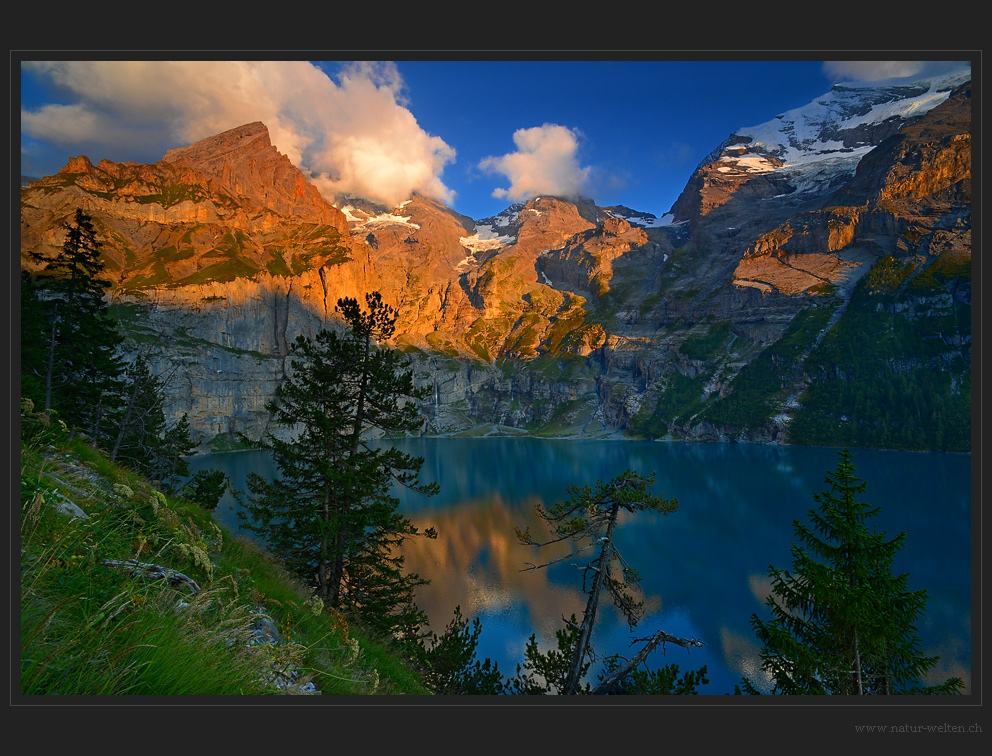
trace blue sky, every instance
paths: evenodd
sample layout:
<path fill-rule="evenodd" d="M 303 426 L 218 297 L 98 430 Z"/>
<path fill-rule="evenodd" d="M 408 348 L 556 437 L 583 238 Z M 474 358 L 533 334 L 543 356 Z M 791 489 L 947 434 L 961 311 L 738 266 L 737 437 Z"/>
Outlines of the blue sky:
<path fill-rule="evenodd" d="M 36 176 L 55 174 L 72 156 L 85 155 L 92 160 L 154 162 L 167 150 L 257 119 L 267 124 L 274 145 L 309 175 L 324 193 L 351 192 L 394 205 L 415 190 L 442 200 L 457 211 L 477 219 L 493 215 L 515 201 L 539 194 L 581 193 L 602 205 L 621 204 L 660 216 L 671 208 L 698 162 L 736 129 L 760 124 L 826 93 L 836 81 L 915 76 L 938 64 L 915 61 L 748 60 L 567 60 L 553 61 L 409 60 L 364 62 L 308 61 L 185 61 L 151 60 L 21 62 L 21 174 Z"/>

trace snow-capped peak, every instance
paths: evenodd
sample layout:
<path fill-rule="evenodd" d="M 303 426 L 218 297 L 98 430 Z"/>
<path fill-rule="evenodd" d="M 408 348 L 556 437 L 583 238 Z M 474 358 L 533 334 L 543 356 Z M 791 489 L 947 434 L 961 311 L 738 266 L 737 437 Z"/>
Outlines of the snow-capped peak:
<path fill-rule="evenodd" d="M 752 173 L 791 168 L 828 158 L 844 158 L 855 163 L 880 141 L 879 135 L 889 130 L 873 128 L 885 123 L 900 125 L 925 113 L 948 98 L 951 89 L 971 79 L 970 66 L 941 76 L 913 81 L 889 80 L 878 82 L 846 82 L 835 85 L 830 91 L 806 105 L 782 114 L 763 124 L 739 129 L 721 148 L 720 160 L 728 168 Z"/>
<path fill-rule="evenodd" d="M 738 129 L 702 162 L 719 172 L 741 176 L 777 172 L 788 177 L 797 194 L 814 191 L 853 175 L 859 161 L 886 137 L 946 100 L 952 90 L 971 79 L 970 65 L 964 64 L 960 69 L 938 76 L 913 80 L 898 79 L 870 82 L 845 82 L 837 84 L 826 93 L 804 106 L 788 111 L 762 124 Z"/>

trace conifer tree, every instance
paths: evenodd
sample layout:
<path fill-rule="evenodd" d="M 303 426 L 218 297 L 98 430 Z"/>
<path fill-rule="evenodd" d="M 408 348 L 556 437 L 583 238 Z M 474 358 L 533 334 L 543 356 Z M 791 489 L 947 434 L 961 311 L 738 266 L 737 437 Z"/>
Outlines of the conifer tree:
<path fill-rule="evenodd" d="M 145 358 L 140 355 L 125 368 L 123 402 L 111 416 L 110 420 L 116 431 L 110 444 L 110 460 L 121 461 L 145 473 L 153 474 L 158 466 L 158 451 L 163 442 L 166 428 L 162 394 L 164 383 L 160 378 L 152 373 Z"/>
<path fill-rule="evenodd" d="M 792 572 L 771 567 L 772 591 L 766 602 L 773 616 L 766 622 L 752 614 L 751 626 L 762 645 L 762 670 L 771 678 L 774 693 L 794 695 L 817 694 L 856 695 L 911 693 L 947 694 L 960 692 L 963 682 L 956 677 L 930 687 L 921 682 L 940 659 L 922 654 L 914 622 L 923 614 L 928 596 L 925 590 L 908 591 L 908 574 L 892 575 L 893 558 L 904 545 L 905 532 L 889 539 L 869 524 L 881 511 L 858 499 L 867 490 L 867 483 L 855 477 L 855 467 L 848 449 L 840 451 L 837 467 L 826 475 L 827 489 L 813 496 L 819 507 L 808 513 L 812 526 L 793 521 L 797 539 L 792 548 Z M 743 679 L 743 691 L 752 695 L 759 692 L 750 679 Z"/>
<path fill-rule="evenodd" d="M 525 673 L 518 667 L 518 679 L 509 681 L 511 690 L 524 693 L 543 692 L 534 676 L 534 671 L 560 694 L 569 695 L 586 692 L 600 694 L 620 692 L 623 683 L 659 644 L 670 642 L 687 648 L 702 645 L 701 640 L 680 638 L 658 630 L 633 658 L 622 664 L 617 656 L 606 674 L 594 688 L 581 682 L 594 655 L 591 640 L 601 600 L 605 593 L 633 630 L 643 614 L 643 602 L 633 594 L 639 589 L 640 577 L 637 571 L 627 563 L 615 543 L 615 532 L 620 511 L 636 512 L 649 511 L 666 515 L 676 510 L 679 502 L 674 498 L 656 496 L 649 491 L 655 477 L 627 470 L 607 483 L 600 481 L 594 486 L 569 486 L 570 499 L 547 508 L 538 504 L 537 513 L 550 526 L 551 540 L 537 542 L 528 530 L 516 530 L 520 543 L 541 547 L 560 542 L 570 542 L 576 551 L 541 565 L 531 563 L 528 569 L 539 569 L 573 557 L 590 548 L 595 554 L 581 569 L 587 601 L 581 622 L 577 624 L 574 615 L 557 634 L 558 647 L 545 654 L 538 652 L 533 636 L 526 651 Z"/>
<path fill-rule="evenodd" d="M 412 373 L 402 355 L 382 345 L 393 335 L 396 313 L 374 292 L 366 296 L 367 310 L 363 311 L 355 299 L 339 299 L 338 308 L 349 328 L 343 335 L 322 329 L 312 339 L 301 335 L 294 343 L 291 369 L 270 408 L 276 423 L 297 433 L 292 440 L 282 440 L 268 433 L 260 445 L 272 451 L 279 475 L 271 482 L 254 473 L 248 480 L 250 496 L 240 517 L 246 529 L 263 537 L 297 574 L 316 583 L 316 593 L 331 605 L 351 607 L 370 624 L 391 635 L 412 639 L 426 619 L 414 604 L 414 589 L 426 582 L 417 575 L 403 573 L 403 559 L 394 549 L 404 538 L 422 533 L 398 512 L 399 501 L 390 492 L 394 482 L 430 496 L 438 491 L 436 484 L 420 485 L 419 472 L 424 460 L 371 440 L 371 435 L 398 435 L 417 430 L 422 421 L 415 401 L 426 396 L 414 386 Z M 437 537 L 432 528 L 421 534 Z"/>
<path fill-rule="evenodd" d="M 65 238 L 58 254 L 51 258 L 35 253 L 32 259 L 43 264 L 36 281 L 37 287 L 30 290 L 35 299 L 27 311 L 33 316 L 42 315 L 44 323 L 40 329 L 44 343 L 40 351 L 34 342 L 39 326 L 35 323 L 29 326 L 32 350 L 29 354 L 32 379 L 37 375 L 44 411 L 57 409 L 66 422 L 98 442 L 105 431 L 103 423 L 108 406 L 115 406 L 121 368 L 119 349 L 121 337 L 103 296 L 109 283 L 99 277 L 104 268 L 92 218 L 78 208 L 72 221 L 64 224 Z"/>
<path fill-rule="evenodd" d="M 34 276 L 28 270 L 22 270 L 20 284 L 20 394 L 23 399 L 30 400 L 33 406 L 43 407 L 45 399 L 45 385 L 48 354 L 49 328 L 47 321 L 45 304 L 41 299 L 41 293 Z"/>
<path fill-rule="evenodd" d="M 122 391 L 117 406 L 107 409 L 104 424 L 107 431 L 107 439 L 101 439 L 101 445 L 107 448 L 110 458 L 141 472 L 153 481 L 164 491 L 172 491 L 178 478 L 190 475 L 187 460 L 198 444 L 192 439 L 189 421 L 185 414 L 171 425 L 167 422 L 164 409 L 164 396 L 168 378 L 153 373 L 146 358 L 140 355 L 125 367 L 121 382 Z"/>
<path fill-rule="evenodd" d="M 545 695 L 550 692 L 561 696 L 569 691 L 569 674 L 576 656 L 580 628 L 574 612 L 564 626 L 555 631 L 556 643 L 554 647 L 542 652 L 537 642 L 536 633 L 530 636 L 525 646 L 523 665 L 517 665 L 515 676 L 507 680 L 506 689 L 509 694 L 522 695 Z M 571 694 L 588 694 L 591 689 L 589 683 L 582 681 L 591 665 L 591 659 L 581 660 L 578 670 L 579 683 L 571 690 Z"/>
<path fill-rule="evenodd" d="M 471 623 L 463 617 L 460 607 L 456 605 L 453 618 L 440 636 L 430 632 L 415 656 L 423 671 L 423 682 L 436 693 L 443 695 L 497 695 L 504 692 L 504 682 L 497 663 L 488 658 L 480 662 L 477 657 L 478 641 L 481 634 L 481 619 L 475 618 Z"/>
<path fill-rule="evenodd" d="M 175 491 L 179 479 L 189 475 L 189 466 L 187 459 L 194 451 L 198 444 L 193 440 L 188 415 L 184 414 L 165 431 L 157 450 L 153 477 L 165 491 Z M 217 497 L 217 501 L 213 501 L 213 494 L 207 499 L 213 502 L 213 507 L 206 507 L 209 509 L 215 507 L 226 486 L 227 476 L 221 472 L 225 486 Z M 198 480 L 205 482 L 214 478 L 202 477 Z M 212 483 L 213 487 L 220 485 L 221 481 L 217 480 Z"/>

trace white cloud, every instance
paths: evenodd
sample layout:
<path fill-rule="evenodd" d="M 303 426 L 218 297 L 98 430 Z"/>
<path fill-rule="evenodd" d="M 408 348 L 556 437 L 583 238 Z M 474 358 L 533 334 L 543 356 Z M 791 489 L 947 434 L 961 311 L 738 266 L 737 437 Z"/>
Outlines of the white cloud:
<path fill-rule="evenodd" d="M 486 157 L 478 166 L 485 171 L 503 173 L 510 181 L 509 189 L 495 189 L 492 196 L 516 201 L 544 194 L 569 197 L 582 194 L 589 179 L 590 169 L 580 167 L 577 157 L 579 133 L 560 125 L 545 124 L 539 127 L 517 130 L 512 137 L 518 151 L 498 157 Z"/>
<path fill-rule="evenodd" d="M 871 82 L 894 78 L 921 77 L 945 73 L 960 67 L 962 63 L 951 61 L 826 61 L 823 65 L 824 74 L 835 82 L 847 80 Z"/>
<path fill-rule="evenodd" d="M 25 62 L 22 66 L 71 94 L 74 102 L 67 105 L 48 105 L 22 112 L 22 131 L 30 138 L 70 146 L 84 145 L 95 148 L 155 142 L 165 151 L 256 120 L 266 124 L 273 144 L 300 168 L 313 174 L 315 184 L 326 194 L 351 193 L 394 206 L 416 191 L 451 204 L 454 194 L 440 180 L 444 167 L 455 159 L 455 151 L 441 139 L 424 132 L 402 99 L 403 82 L 394 64 L 365 62 L 352 64 L 339 73 L 337 84 L 320 68 L 306 61 L 60 61 L 52 62 Z"/>

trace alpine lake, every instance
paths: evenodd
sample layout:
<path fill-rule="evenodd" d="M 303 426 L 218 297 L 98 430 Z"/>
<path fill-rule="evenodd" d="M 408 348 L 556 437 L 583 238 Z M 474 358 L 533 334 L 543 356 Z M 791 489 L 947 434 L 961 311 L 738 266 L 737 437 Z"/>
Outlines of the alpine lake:
<path fill-rule="evenodd" d="M 538 540 L 547 530 L 534 508 L 568 498 L 568 487 L 609 480 L 627 469 L 655 476 L 654 493 L 679 499 L 678 509 L 669 515 L 621 512 L 615 541 L 629 565 L 640 573 L 645 612 L 632 631 L 607 599 L 601 606 L 592 641 L 598 660 L 615 653 L 630 657 L 637 651 L 629 642 L 661 630 L 679 637 L 700 639 L 705 645 L 688 650 L 671 644 L 657 648 L 647 661 L 652 669 L 674 662 L 682 672 L 706 666 L 709 682 L 697 690 L 702 695 L 726 695 L 745 675 L 760 689 L 767 683 L 760 669 L 759 648 L 750 624 L 752 615 L 768 620 L 769 565 L 792 571 L 793 520 L 809 524 L 808 513 L 817 506 L 812 495 L 826 489 L 825 474 L 837 467 L 837 449 L 771 445 L 485 438 L 421 438 L 387 442 L 424 459 L 420 482 L 438 482 L 441 493 L 432 497 L 396 489 L 401 511 L 419 528 L 436 527 L 438 539 L 412 538 L 403 547 L 407 570 L 431 581 L 418 591 L 418 605 L 428 614 L 433 631 L 441 633 L 458 605 L 464 617 L 482 621 L 477 658 L 491 658 L 505 677 L 514 675 L 532 633 L 543 650 L 555 645 L 555 633 L 570 615 L 580 618 L 585 605 L 579 557 L 539 569 L 527 569 L 529 563 L 542 564 L 567 552 L 521 545 L 514 530 L 529 528 Z M 929 595 L 925 613 L 916 623 L 924 654 L 941 657 L 929 681 L 958 676 L 971 685 L 972 603 L 972 455 L 852 449 L 856 476 L 869 484 L 861 500 L 881 509 L 874 525 L 890 537 L 904 531 L 907 537 L 892 566 L 895 574 L 909 573 L 909 590 L 926 589 Z M 276 467 L 267 451 L 241 451 L 195 456 L 190 471 L 212 468 L 226 472 L 234 488 L 245 490 L 248 472 L 275 477 Z M 214 515 L 233 533 L 241 533 L 234 498 L 228 491 Z M 595 663 L 586 679 L 594 685 L 599 665 Z"/>

